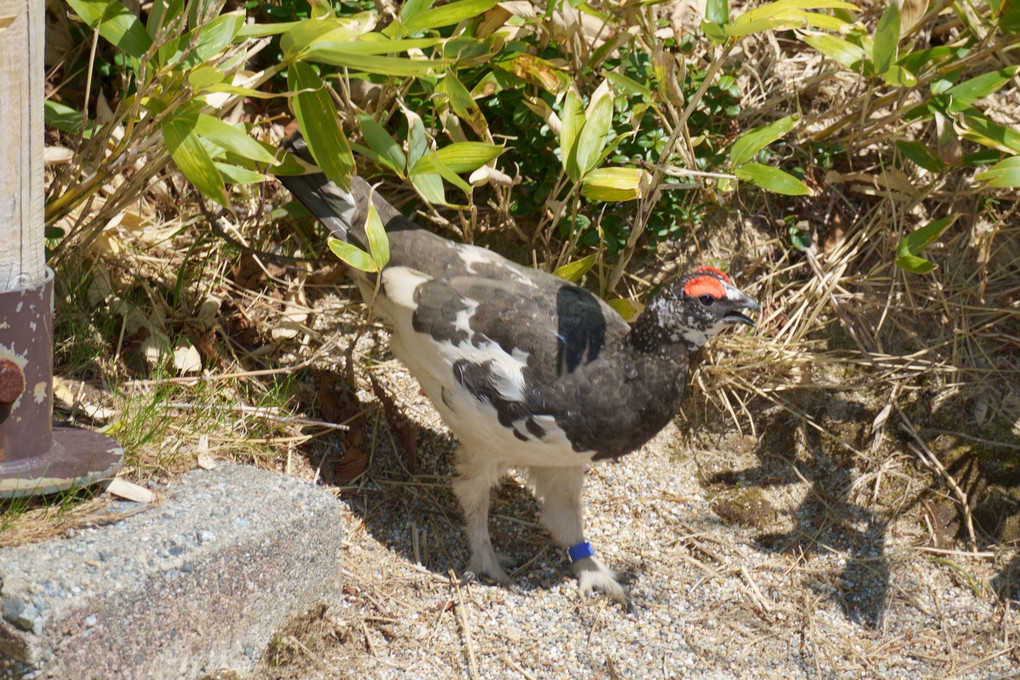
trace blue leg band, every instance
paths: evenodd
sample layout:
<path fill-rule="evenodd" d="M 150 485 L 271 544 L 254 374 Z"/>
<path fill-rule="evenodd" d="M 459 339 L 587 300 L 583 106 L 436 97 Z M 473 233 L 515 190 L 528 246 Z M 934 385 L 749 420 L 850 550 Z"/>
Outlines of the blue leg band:
<path fill-rule="evenodd" d="M 582 542 L 568 548 L 569 555 L 572 562 L 576 562 L 582 559 L 594 556 L 594 551 L 590 543 L 586 542 Z"/>

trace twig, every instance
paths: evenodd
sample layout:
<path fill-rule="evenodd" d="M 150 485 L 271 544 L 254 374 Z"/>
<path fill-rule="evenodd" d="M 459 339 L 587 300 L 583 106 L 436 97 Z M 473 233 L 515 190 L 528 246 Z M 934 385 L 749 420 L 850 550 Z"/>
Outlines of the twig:
<path fill-rule="evenodd" d="M 321 345 L 311 356 L 296 364 L 289 366 L 271 369 L 261 369 L 257 370 L 195 376 L 178 377 L 138 380 L 127 381 L 123 384 L 125 388 L 140 387 L 153 387 L 168 384 L 193 384 L 200 381 L 215 382 L 232 379 L 241 378 L 259 377 L 296 372 L 310 366 L 336 344 L 339 332 L 329 340 Z"/>
<path fill-rule="evenodd" d="M 965 522 L 968 532 L 971 553 L 977 553 L 977 545 L 976 534 L 967 494 L 959 485 L 956 480 L 941 463 L 936 456 L 919 436 L 912 424 L 898 406 L 895 406 L 897 411 L 901 418 L 901 423 L 906 430 L 917 443 L 908 443 L 909 447 L 923 463 L 944 478 L 947 484 L 956 496 L 962 506 Z"/>
<path fill-rule="evenodd" d="M 366 641 L 366 646 L 369 652 L 374 658 L 378 659 L 378 655 L 375 649 L 375 645 L 371 640 L 369 632 L 364 620 L 359 623 Z"/>
<path fill-rule="evenodd" d="M 611 657 L 607 655 L 606 660 L 607 671 L 609 676 L 612 680 L 619 680 L 620 677 L 617 672 L 612 661 Z"/>
<path fill-rule="evenodd" d="M 748 585 L 747 591 L 751 597 L 765 613 L 771 613 L 773 608 L 771 604 L 765 597 L 749 573 L 745 566 L 741 565 L 740 570 L 741 575 Z"/>
<path fill-rule="evenodd" d="M 474 652 L 470 626 L 465 611 L 465 607 L 459 580 L 458 580 L 454 571 L 450 570 L 449 575 L 451 584 L 452 584 L 456 593 L 458 602 L 457 611 L 460 618 L 469 664 L 470 675 L 473 679 L 478 680 L 480 676 L 478 671 L 477 660 Z"/>
<path fill-rule="evenodd" d="M 239 241 L 227 233 L 225 225 L 234 226 L 222 212 L 218 216 L 212 214 L 206 206 L 203 200 L 198 200 L 197 202 L 205 216 L 212 232 L 230 246 L 243 253 L 248 254 L 258 259 L 285 264 L 292 264 L 309 263 L 317 265 L 323 265 L 335 263 L 335 259 L 327 257 L 311 257 L 289 256 L 258 249 Z"/>
<path fill-rule="evenodd" d="M 943 549 L 925 546 L 913 546 L 912 549 L 921 552 L 943 555 L 950 555 L 964 557 L 992 558 L 996 557 L 996 553 L 987 551 L 978 552 L 947 549 Z"/>
<path fill-rule="evenodd" d="M 324 662 L 304 644 L 292 635 L 288 635 L 285 640 L 289 645 L 302 651 L 311 659 L 323 670 L 328 670 Z"/>
<path fill-rule="evenodd" d="M 170 403 L 157 404 L 161 407 L 182 410 L 200 410 L 204 409 L 237 412 L 252 415 L 276 422 L 288 424 L 315 426 L 346 431 L 350 429 L 348 425 L 293 416 L 286 416 L 278 415 L 278 409 L 274 407 L 258 407 L 241 404 L 235 405 L 201 404 L 186 402 L 174 402 Z"/>
<path fill-rule="evenodd" d="M 527 672 L 527 671 L 517 664 L 504 653 L 502 656 L 502 660 L 512 669 L 518 672 L 528 680 L 535 680 L 535 676 Z"/>

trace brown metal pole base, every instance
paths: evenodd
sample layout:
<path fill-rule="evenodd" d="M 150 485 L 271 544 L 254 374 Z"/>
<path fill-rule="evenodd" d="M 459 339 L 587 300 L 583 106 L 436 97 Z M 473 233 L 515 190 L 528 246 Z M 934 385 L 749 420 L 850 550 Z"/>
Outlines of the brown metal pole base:
<path fill-rule="evenodd" d="M 111 438 L 93 431 L 70 427 L 54 426 L 52 430 L 52 444 L 48 452 L 29 459 L 0 463 L 0 498 L 50 494 L 70 489 L 83 487 L 100 480 L 111 478 L 123 463 L 123 449 Z"/>
<path fill-rule="evenodd" d="M 90 431 L 68 427 L 54 427 L 52 423 L 53 283 L 53 272 L 48 269 L 45 281 L 28 287 L 0 292 L 0 498 L 50 493 L 88 484 L 112 475 L 122 464 L 123 450 L 110 437 Z"/>

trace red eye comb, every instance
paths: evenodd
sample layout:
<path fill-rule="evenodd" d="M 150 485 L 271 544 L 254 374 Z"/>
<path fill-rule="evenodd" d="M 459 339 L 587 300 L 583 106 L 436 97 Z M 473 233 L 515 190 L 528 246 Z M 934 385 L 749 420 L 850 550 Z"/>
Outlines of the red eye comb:
<path fill-rule="evenodd" d="M 704 266 L 694 270 L 694 273 L 708 273 L 717 275 L 727 283 L 732 285 L 732 281 L 726 273 L 716 267 L 708 266 Z"/>

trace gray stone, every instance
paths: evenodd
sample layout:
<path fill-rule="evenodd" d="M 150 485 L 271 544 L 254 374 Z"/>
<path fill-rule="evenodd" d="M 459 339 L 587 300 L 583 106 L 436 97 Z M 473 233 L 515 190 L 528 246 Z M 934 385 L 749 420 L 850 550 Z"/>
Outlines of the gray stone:
<path fill-rule="evenodd" d="M 142 512 L 115 519 L 106 526 L 80 528 L 65 538 L 0 550 L 3 579 L 0 589 L 0 678 L 150 678 L 154 680 L 195 678 L 223 669 L 249 672 L 283 622 L 321 602 L 337 608 L 341 600 L 341 510 L 331 494 L 290 477 L 245 466 L 222 464 L 212 471 L 191 471 L 169 487 L 161 502 Z"/>
<path fill-rule="evenodd" d="M 41 623 L 39 619 L 39 608 L 18 597 L 10 597 L 4 599 L 0 608 L 4 620 L 12 624 L 17 628 L 24 631 L 33 631 L 37 633 L 41 630 Z"/>

